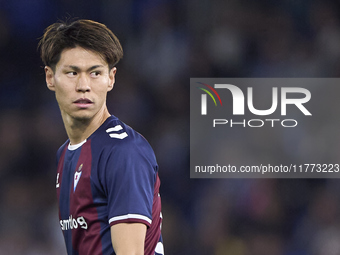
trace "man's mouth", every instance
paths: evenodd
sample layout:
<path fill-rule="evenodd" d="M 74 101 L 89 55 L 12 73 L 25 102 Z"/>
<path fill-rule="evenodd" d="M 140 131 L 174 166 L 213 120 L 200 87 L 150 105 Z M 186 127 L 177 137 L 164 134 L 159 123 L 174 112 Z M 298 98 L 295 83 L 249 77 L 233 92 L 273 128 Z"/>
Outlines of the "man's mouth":
<path fill-rule="evenodd" d="M 93 102 L 89 99 L 85 98 L 81 98 L 76 100 L 75 99 L 74 104 L 75 104 L 79 107 L 82 108 L 86 108 L 93 104 Z"/>

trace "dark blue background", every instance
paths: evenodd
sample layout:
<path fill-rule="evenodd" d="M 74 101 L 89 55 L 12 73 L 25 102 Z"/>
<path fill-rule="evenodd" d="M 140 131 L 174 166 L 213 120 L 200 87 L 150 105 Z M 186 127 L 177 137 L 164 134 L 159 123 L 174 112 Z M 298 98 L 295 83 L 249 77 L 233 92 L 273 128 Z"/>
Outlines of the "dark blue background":
<path fill-rule="evenodd" d="M 337 77 L 340 73 L 340 34 L 339 5 L 337 1 L 306 0 L 295 1 L 253 0 L 228 1 L 210 0 L 195 1 L 139 0 L 111 1 L 107 0 L 76 1 L 72 0 L 0 0 L 0 194 L 0 252 L 4 254 L 63 254 L 65 250 L 57 217 L 55 189 L 55 155 L 57 148 L 65 141 L 66 136 L 54 95 L 45 86 L 44 73 L 37 49 L 38 38 L 42 36 L 44 28 L 59 19 L 76 17 L 92 19 L 106 24 L 120 39 L 126 54 L 118 66 L 115 88 L 109 93 L 108 104 L 110 111 L 145 136 L 154 148 L 160 167 L 161 188 L 164 220 L 163 231 L 166 254 L 229 254 L 276 255 L 339 254 L 338 240 L 340 236 L 338 180 L 275 179 L 197 180 L 189 179 L 189 91 L 190 77 Z M 316 125 L 313 130 L 320 136 L 319 146 L 325 146 L 322 136 L 332 137 L 334 145 L 340 144 L 339 132 L 331 127 L 320 131 Z M 272 156 L 295 155 L 288 136 L 286 147 Z M 325 160 L 339 157 L 340 148 L 325 156 Z M 268 139 L 269 146 L 275 146 L 275 139 Z M 335 93 L 333 100 L 339 100 Z M 307 134 L 300 132 L 302 138 Z M 335 111 L 334 118 L 339 118 Z"/>

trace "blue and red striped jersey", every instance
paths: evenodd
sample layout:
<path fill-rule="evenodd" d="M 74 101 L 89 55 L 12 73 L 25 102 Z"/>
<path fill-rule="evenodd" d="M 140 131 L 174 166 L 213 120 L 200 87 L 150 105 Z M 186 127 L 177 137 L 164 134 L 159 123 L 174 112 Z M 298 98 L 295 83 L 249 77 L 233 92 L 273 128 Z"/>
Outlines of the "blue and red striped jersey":
<path fill-rule="evenodd" d="M 115 254 L 111 241 L 110 226 L 120 223 L 144 223 L 147 227 L 144 254 L 150 255 L 157 254 L 164 254 L 161 232 L 162 217 L 161 212 L 161 202 L 159 193 L 160 181 L 158 175 L 158 167 L 154 153 L 151 147 L 144 137 L 114 116 L 110 116 L 89 138 L 79 145 L 70 145 L 68 140 L 57 152 L 57 178 L 56 185 L 59 208 L 60 225 L 63 232 L 68 255 L 100 255 Z"/>

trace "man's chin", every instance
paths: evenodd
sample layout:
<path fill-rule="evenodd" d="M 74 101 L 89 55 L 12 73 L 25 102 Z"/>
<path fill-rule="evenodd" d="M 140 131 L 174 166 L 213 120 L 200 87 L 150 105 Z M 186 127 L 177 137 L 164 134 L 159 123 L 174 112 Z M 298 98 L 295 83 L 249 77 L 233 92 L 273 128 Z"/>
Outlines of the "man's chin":
<path fill-rule="evenodd" d="M 83 122 L 87 122 L 93 119 L 94 115 L 93 117 L 91 114 L 84 113 L 80 113 L 82 114 L 75 114 L 72 116 L 71 117 L 76 121 Z"/>
<path fill-rule="evenodd" d="M 87 122 L 91 120 L 92 120 L 93 117 L 87 116 L 75 116 L 73 119 L 80 122 Z"/>

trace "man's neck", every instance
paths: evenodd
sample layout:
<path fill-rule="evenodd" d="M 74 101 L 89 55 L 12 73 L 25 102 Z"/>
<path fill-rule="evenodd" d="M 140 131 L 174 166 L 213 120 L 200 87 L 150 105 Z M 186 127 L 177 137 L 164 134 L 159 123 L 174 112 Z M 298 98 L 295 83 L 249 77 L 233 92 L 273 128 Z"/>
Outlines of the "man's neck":
<path fill-rule="evenodd" d="M 65 129 L 69 138 L 71 146 L 72 145 L 77 144 L 82 142 L 86 139 L 100 127 L 110 115 L 108 111 L 106 110 L 103 114 L 99 115 L 100 116 L 96 115 L 91 119 L 76 119 L 69 116 L 65 116 L 62 114 L 63 121 L 64 123 Z"/>

